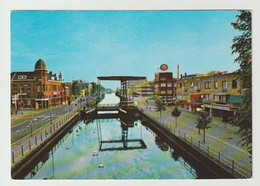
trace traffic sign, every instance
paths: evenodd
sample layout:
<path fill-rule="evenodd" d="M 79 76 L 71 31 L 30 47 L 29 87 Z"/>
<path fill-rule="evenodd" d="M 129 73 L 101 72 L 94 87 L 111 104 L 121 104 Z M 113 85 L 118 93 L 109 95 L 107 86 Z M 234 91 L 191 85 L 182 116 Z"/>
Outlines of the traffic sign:
<path fill-rule="evenodd" d="M 33 115 L 31 114 L 28 115 L 30 116 L 28 117 L 33 118 Z"/>

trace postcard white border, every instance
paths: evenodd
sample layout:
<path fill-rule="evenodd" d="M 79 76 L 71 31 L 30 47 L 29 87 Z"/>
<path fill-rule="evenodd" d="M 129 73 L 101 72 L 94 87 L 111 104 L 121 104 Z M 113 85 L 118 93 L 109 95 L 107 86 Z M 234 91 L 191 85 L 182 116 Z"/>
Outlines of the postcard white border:
<path fill-rule="evenodd" d="M 205 185 L 203 186 L 214 185 L 228 186 L 235 185 L 259 185 L 260 169 L 260 152 L 258 149 L 260 141 L 260 136 L 258 134 L 260 122 L 259 117 L 260 89 L 258 85 L 260 65 L 259 57 L 260 53 L 258 52 L 260 48 L 259 43 L 259 35 L 260 31 L 259 24 L 260 12 L 259 10 L 260 4 L 258 0 L 202 0 L 116 0 L 0 0 L 0 81 L 0 115 L 1 119 L 0 138 L 0 185 L 6 186 L 39 185 L 71 186 L 72 184 L 83 185 L 111 185 L 115 186 L 128 185 L 171 185 L 175 184 L 180 185 Z M 253 178 L 246 180 L 126 180 L 72 180 L 37 181 L 33 180 L 29 181 L 19 181 L 10 179 L 10 131 L 10 110 L 9 106 L 10 102 L 10 82 L 9 84 L 10 76 L 10 14 L 11 10 L 206 10 L 229 10 L 248 9 L 253 11 L 253 141 L 254 145 L 253 154 Z"/>

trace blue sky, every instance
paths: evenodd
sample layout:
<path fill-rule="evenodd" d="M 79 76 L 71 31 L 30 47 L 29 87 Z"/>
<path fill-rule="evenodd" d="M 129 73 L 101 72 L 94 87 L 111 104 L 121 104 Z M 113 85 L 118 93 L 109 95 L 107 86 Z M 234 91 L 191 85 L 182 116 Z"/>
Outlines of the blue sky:
<path fill-rule="evenodd" d="M 109 75 L 130 75 L 145 76 L 150 80 L 154 79 L 154 74 L 162 62 L 168 64 L 170 70 L 176 78 L 176 65 L 180 64 L 180 73 L 205 73 L 212 70 L 222 70 L 232 71 L 236 70 L 240 67 L 234 61 L 235 56 L 232 56 L 230 47 L 234 36 L 240 34 L 234 30 L 230 23 L 236 20 L 237 11 L 13 11 L 11 14 L 11 71 L 30 71 L 34 70 L 34 64 L 40 57 L 46 62 L 47 68 L 55 73 L 63 72 L 66 81 L 70 81 L 74 79 L 83 79 L 89 81 L 97 81 L 96 76 Z M 120 84 L 106 84 L 114 88 Z"/>

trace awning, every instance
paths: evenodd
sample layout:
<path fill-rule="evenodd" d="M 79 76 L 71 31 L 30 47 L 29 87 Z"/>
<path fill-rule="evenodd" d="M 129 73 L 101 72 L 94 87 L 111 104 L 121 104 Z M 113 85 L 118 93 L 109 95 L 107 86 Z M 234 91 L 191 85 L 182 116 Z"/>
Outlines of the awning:
<path fill-rule="evenodd" d="M 242 103 L 242 97 L 239 95 L 231 95 L 228 101 L 230 103 Z"/>
<path fill-rule="evenodd" d="M 191 94 L 191 99 L 200 99 L 201 97 L 201 95 L 199 94 L 193 94 L 192 96 Z"/>
<path fill-rule="evenodd" d="M 184 105 L 188 105 L 196 107 L 199 107 L 203 104 L 201 103 L 192 103 L 184 101 L 180 101 L 176 103 L 179 103 L 177 104 Z"/>

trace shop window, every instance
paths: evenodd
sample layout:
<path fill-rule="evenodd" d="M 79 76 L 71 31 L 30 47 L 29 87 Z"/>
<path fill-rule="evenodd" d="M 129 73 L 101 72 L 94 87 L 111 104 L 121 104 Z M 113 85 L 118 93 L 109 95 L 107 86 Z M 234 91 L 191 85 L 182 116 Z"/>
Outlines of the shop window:
<path fill-rule="evenodd" d="M 172 87 L 172 83 L 170 82 L 168 82 L 167 85 L 167 87 Z"/>
<path fill-rule="evenodd" d="M 205 100 L 210 100 L 210 94 L 205 94 Z"/>

